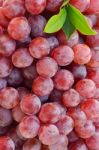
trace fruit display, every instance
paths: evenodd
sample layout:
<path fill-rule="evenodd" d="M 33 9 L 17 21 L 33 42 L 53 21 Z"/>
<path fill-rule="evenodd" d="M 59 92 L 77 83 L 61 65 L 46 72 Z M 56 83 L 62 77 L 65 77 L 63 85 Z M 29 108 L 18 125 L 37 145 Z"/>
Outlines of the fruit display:
<path fill-rule="evenodd" d="M 0 0 L 0 150 L 99 150 L 99 0 Z"/>

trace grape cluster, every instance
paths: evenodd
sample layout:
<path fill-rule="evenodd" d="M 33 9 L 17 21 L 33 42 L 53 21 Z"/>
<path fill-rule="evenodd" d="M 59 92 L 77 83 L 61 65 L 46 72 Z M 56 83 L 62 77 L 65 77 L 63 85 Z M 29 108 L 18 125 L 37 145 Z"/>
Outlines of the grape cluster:
<path fill-rule="evenodd" d="M 44 28 L 49 18 L 58 12 L 64 0 L 0 0 L 0 150 L 99 150 L 99 0 L 70 0 L 70 3 L 81 11 L 85 16 L 90 26 L 94 28 L 97 32 L 97 35 L 93 36 L 84 36 L 76 31 L 73 32 L 69 39 L 62 30 L 54 34 L 48 34 L 44 33 Z"/>

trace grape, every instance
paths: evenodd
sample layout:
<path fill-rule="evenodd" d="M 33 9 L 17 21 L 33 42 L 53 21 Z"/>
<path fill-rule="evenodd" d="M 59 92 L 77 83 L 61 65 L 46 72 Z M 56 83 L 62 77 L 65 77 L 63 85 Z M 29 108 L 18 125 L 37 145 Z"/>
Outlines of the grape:
<path fill-rule="evenodd" d="M 4 57 L 1 57 L 0 55 L 0 78 L 3 78 L 8 76 L 11 72 L 13 67 L 12 68 L 12 64 L 11 60 Z"/>
<path fill-rule="evenodd" d="M 0 25 L 5 28 L 7 28 L 7 27 L 9 23 L 8 19 L 4 16 L 3 12 L 3 8 L 1 6 L 0 9 Z"/>
<path fill-rule="evenodd" d="M 33 16 L 30 16 L 28 19 L 29 22 L 31 27 L 31 35 L 34 37 L 40 36 L 44 36 L 45 35 L 43 31 L 47 21 L 46 20 L 42 15 L 37 15 Z"/>
<path fill-rule="evenodd" d="M 69 116 L 66 115 L 62 117 L 56 124 L 56 125 L 58 128 L 60 133 L 66 135 L 67 135 L 73 130 L 74 126 L 74 124 L 73 119 Z"/>
<path fill-rule="evenodd" d="M 11 138 L 7 136 L 2 136 L 4 137 L 0 137 L 0 150 L 15 150 L 15 146 L 14 143 Z"/>
<path fill-rule="evenodd" d="M 75 84 L 75 89 L 78 91 L 81 96 L 85 98 L 89 98 L 94 97 L 96 89 L 95 83 L 91 80 L 89 79 L 83 79 L 79 81 L 78 81 L 76 85 Z"/>
<path fill-rule="evenodd" d="M 49 150 L 66 150 L 67 148 L 68 143 L 68 139 L 67 136 L 61 134 L 58 140 L 55 144 L 49 145 Z"/>
<path fill-rule="evenodd" d="M 23 41 L 29 36 L 31 29 L 27 19 L 24 17 L 17 17 L 13 19 L 12 19 L 9 24 L 8 27 L 8 32 L 10 36 L 14 39 L 19 41 Z"/>
<path fill-rule="evenodd" d="M 75 142 L 71 143 L 68 150 L 88 150 L 88 149 L 85 143 L 80 139 Z"/>
<path fill-rule="evenodd" d="M 53 89 L 54 85 L 53 86 L 53 82 L 50 78 L 46 78 L 44 77 L 38 76 L 33 82 L 32 88 L 33 92 L 39 96 L 45 96 L 50 94 Z"/>
<path fill-rule="evenodd" d="M 10 86 L 19 86 L 21 84 L 23 80 L 22 75 L 19 69 L 16 68 L 15 67 L 7 78 L 7 81 Z"/>
<path fill-rule="evenodd" d="M 41 144 L 39 140 L 35 138 L 33 139 L 31 139 L 25 142 L 23 146 L 23 150 L 41 150 Z"/>
<path fill-rule="evenodd" d="M 43 12 L 46 6 L 46 0 L 25 0 L 25 5 L 28 12 L 34 15 L 35 15 L 39 14 Z"/>
<path fill-rule="evenodd" d="M 20 87 L 16 90 L 18 90 L 18 92 L 20 100 L 22 100 L 24 96 L 28 94 L 29 92 L 27 88 L 23 87 Z"/>
<path fill-rule="evenodd" d="M 67 41 L 67 45 L 71 47 L 76 46 L 74 45 L 78 44 L 79 40 L 79 35 L 77 31 L 74 31 L 71 35 L 69 39 Z M 66 35 L 65 34 L 65 36 L 66 36 Z"/>
<path fill-rule="evenodd" d="M 5 127 L 11 125 L 12 121 L 13 121 L 11 111 L 6 109 L 2 107 L 0 107 L 0 127 Z"/>
<path fill-rule="evenodd" d="M 87 77 L 95 82 L 96 86 L 99 87 L 99 70 L 97 69 L 93 70 L 90 71 L 92 72 L 88 72 L 88 76 Z"/>
<path fill-rule="evenodd" d="M 90 14 L 94 14 L 99 13 L 99 6 L 98 8 L 99 4 L 99 0 L 95 1 L 94 0 L 90 0 L 90 4 L 86 12 L 86 13 Z"/>
<path fill-rule="evenodd" d="M 92 49 L 92 55 L 91 59 L 88 63 L 87 65 L 90 67 L 99 67 L 99 51 L 97 50 Z"/>
<path fill-rule="evenodd" d="M 76 125 L 75 130 L 76 132 L 79 136 L 80 137 L 85 139 L 90 137 L 95 134 L 95 127 L 92 121 L 90 120 L 89 120 L 83 125 Z"/>
<path fill-rule="evenodd" d="M 45 103 L 47 104 L 43 104 L 43 106 L 41 108 L 39 115 L 39 119 L 44 123 L 53 123 L 57 122 L 60 118 L 61 112 L 59 106 L 55 103 Z"/>
<path fill-rule="evenodd" d="M 50 97 L 50 99 L 53 103 L 53 101 L 61 103 L 59 102 L 61 102 L 62 92 L 59 90 L 55 89 L 51 92 Z"/>
<path fill-rule="evenodd" d="M 24 97 L 21 102 L 20 105 L 21 109 L 24 113 L 28 115 L 37 114 L 39 111 L 41 107 L 41 102 L 39 98 L 40 97 L 38 97 L 35 95 L 31 93 L 32 94 L 28 94 L 25 96 Z"/>
<path fill-rule="evenodd" d="M 57 61 L 58 65 L 62 66 L 66 66 L 70 64 L 73 60 L 74 59 L 74 55 L 73 51 L 70 47 L 63 45 L 58 47 L 54 49 L 53 50 L 51 56 L 53 58 Z"/>
<path fill-rule="evenodd" d="M 0 55 L 5 56 L 6 57 L 7 55 L 7 57 L 11 55 L 15 50 L 16 46 L 16 43 L 11 37 L 10 38 L 8 34 L 2 34 L 0 37 Z"/>
<path fill-rule="evenodd" d="M 68 111 L 69 116 L 71 116 L 72 117 L 74 121 L 74 125 L 76 126 L 77 125 L 84 125 L 87 121 L 87 117 L 85 113 L 85 112 L 80 109 L 75 107 L 76 108 L 70 108 Z"/>
<path fill-rule="evenodd" d="M 46 96 L 39 96 L 41 103 L 44 103 L 48 101 L 49 95 L 44 95 Z"/>
<path fill-rule="evenodd" d="M 18 91 L 15 89 L 11 87 L 5 87 L 7 88 L 3 88 L 0 92 L 0 105 L 5 108 L 7 109 L 11 109 L 15 107 L 19 102 L 19 98 Z"/>
<path fill-rule="evenodd" d="M 66 45 L 67 43 L 67 38 L 63 30 L 61 30 L 58 32 L 57 32 L 56 36 L 57 34 L 57 38 L 58 40 L 60 45 Z"/>
<path fill-rule="evenodd" d="M 92 26 L 92 27 L 96 25 L 97 21 L 97 16 L 93 14 L 94 15 L 85 15 L 91 20 Z"/>
<path fill-rule="evenodd" d="M 87 145 L 90 150 L 98 150 L 99 148 L 99 131 L 97 129 L 94 135 L 90 137 L 85 140 Z"/>
<path fill-rule="evenodd" d="M 24 1 L 22 0 L 12 0 L 8 1 L 10 0 L 5 0 L 3 3 L 3 12 L 6 17 L 10 19 L 14 18 L 15 17 L 24 15 L 25 13 Z"/>
<path fill-rule="evenodd" d="M 69 39 L 68 39 L 63 31 L 64 30 L 60 30 L 57 34 L 57 39 L 58 39 L 60 44 L 67 45 L 71 47 L 76 46 L 74 45 L 78 44 L 79 40 L 79 35 L 77 31 L 74 31 L 71 35 Z"/>
<path fill-rule="evenodd" d="M 36 65 L 37 71 L 39 75 L 46 77 L 53 77 L 56 73 L 58 69 L 58 67 L 57 62 L 52 58 L 48 57 L 44 57 L 38 61 Z"/>
<path fill-rule="evenodd" d="M 63 0 L 47 0 L 47 4 L 46 9 L 49 11 L 54 12 L 59 11 L 59 9 L 63 2 Z"/>
<path fill-rule="evenodd" d="M 24 117 L 20 123 L 19 126 L 19 130 L 21 134 L 24 138 L 28 138 L 27 139 L 36 137 L 38 133 L 40 127 L 40 123 L 37 117 L 32 115 L 30 116 Z"/>
<path fill-rule="evenodd" d="M 54 144 L 58 141 L 59 137 L 59 131 L 57 127 L 55 125 L 49 124 L 50 125 L 41 126 L 40 130 L 39 131 L 39 138 L 42 143 L 42 144 L 46 145 L 50 145 Z"/>
<path fill-rule="evenodd" d="M 60 69 L 62 70 L 59 70 L 56 74 L 54 78 L 54 82 L 56 89 L 61 90 L 67 90 L 73 85 L 74 81 L 74 79 L 72 73 L 69 71 L 64 69 Z"/>
<path fill-rule="evenodd" d="M 12 113 L 13 119 L 17 122 L 21 122 L 21 121 L 25 115 L 22 111 L 20 107 L 20 105 L 18 105 L 12 109 Z"/>
<path fill-rule="evenodd" d="M 70 66 L 71 68 L 70 69 L 74 76 L 76 81 L 78 81 L 78 80 L 86 78 L 87 74 L 87 70 L 85 65 L 72 64 L 74 65 Z"/>
<path fill-rule="evenodd" d="M 13 141 L 15 145 L 15 150 L 19 148 L 23 145 L 24 141 L 22 139 L 21 140 L 17 134 L 16 129 L 12 128 L 8 131 L 8 134 L 7 134 Z"/>
<path fill-rule="evenodd" d="M 13 53 L 12 57 L 12 61 L 14 65 L 15 66 L 19 68 L 23 68 L 27 67 L 31 65 L 33 61 L 33 59 L 29 52 L 28 53 L 28 49 L 26 48 L 22 48 L 24 47 L 18 49 Z"/>
<path fill-rule="evenodd" d="M 79 12 L 83 12 L 88 9 L 90 2 L 90 0 L 70 0 L 70 3 L 75 7 L 81 11 Z"/>
<path fill-rule="evenodd" d="M 95 122 L 95 120 L 96 122 L 99 117 L 99 101 L 98 101 L 95 99 L 86 99 L 86 101 L 84 101 L 81 105 L 81 109 L 86 113 L 87 117 Z"/>
<path fill-rule="evenodd" d="M 72 131 L 68 134 L 68 138 L 69 142 L 76 142 L 79 138 L 76 132 L 74 130 Z"/>
<path fill-rule="evenodd" d="M 95 29 L 97 33 L 97 34 L 93 36 L 94 35 L 87 36 L 86 39 L 86 43 L 91 47 L 96 48 L 94 47 L 99 47 L 99 43 L 98 45 L 99 41 L 99 29 L 97 28 L 95 28 Z"/>
<path fill-rule="evenodd" d="M 73 89 L 71 89 L 63 93 L 62 100 L 62 101 L 64 105 L 64 106 L 69 107 L 73 107 L 77 106 L 80 102 L 80 97 L 79 93 L 75 90 Z"/>
<path fill-rule="evenodd" d="M 38 59 L 42 58 L 44 56 L 48 55 L 50 51 L 50 46 L 48 42 L 45 38 L 41 37 L 36 37 L 38 38 L 33 39 L 30 44 L 29 47 L 30 54 L 35 58 Z"/>
<path fill-rule="evenodd" d="M 57 38 L 54 36 L 52 36 L 48 38 L 47 39 L 49 43 L 50 47 L 51 50 L 59 46 L 59 42 Z"/>
<path fill-rule="evenodd" d="M 36 78 L 37 76 L 36 66 L 33 64 L 31 66 L 23 68 L 22 71 L 22 73 L 25 79 L 30 80 L 32 80 Z"/>
<path fill-rule="evenodd" d="M 74 62 L 81 65 L 85 64 L 89 62 L 91 58 L 91 51 L 89 47 L 87 45 L 83 44 L 78 44 L 73 47 L 74 55 Z"/>
<path fill-rule="evenodd" d="M 6 87 L 7 87 L 7 80 L 3 78 L 0 78 L 0 90 Z"/>

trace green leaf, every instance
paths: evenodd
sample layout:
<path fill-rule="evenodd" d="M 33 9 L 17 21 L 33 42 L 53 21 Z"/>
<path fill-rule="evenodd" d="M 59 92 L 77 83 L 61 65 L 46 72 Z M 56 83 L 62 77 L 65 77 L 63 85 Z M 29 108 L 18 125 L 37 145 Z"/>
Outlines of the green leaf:
<path fill-rule="evenodd" d="M 62 4 L 61 8 L 65 6 L 69 3 L 70 0 L 64 0 L 63 4 Z"/>
<path fill-rule="evenodd" d="M 62 29 L 63 29 L 63 30 L 66 34 L 66 35 L 68 39 L 75 30 L 75 28 L 71 23 L 69 19 L 68 14 L 66 20 Z"/>
<path fill-rule="evenodd" d="M 67 13 L 65 8 L 62 8 L 58 14 L 51 17 L 47 23 L 44 30 L 45 33 L 54 33 L 60 30 L 64 24 L 64 23 L 66 19 Z"/>
<path fill-rule="evenodd" d="M 96 35 L 96 31 L 93 30 L 90 26 L 85 18 L 85 16 L 77 9 L 70 4 L 67 6 L 68 15 L 71 22 L 75 27 L 75 28 L 83 34 L 86 35 Z"/>

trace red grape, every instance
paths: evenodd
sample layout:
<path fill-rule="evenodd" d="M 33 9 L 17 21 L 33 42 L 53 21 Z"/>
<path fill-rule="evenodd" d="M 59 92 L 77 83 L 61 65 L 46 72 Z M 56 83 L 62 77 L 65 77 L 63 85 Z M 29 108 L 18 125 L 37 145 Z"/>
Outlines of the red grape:
<path fill-rule="evenodd" d="M 2 136 L 4 137 L 0 137 L 0 150 L 15 150 L 15 145 L 11 138 L 7 136 Z"/>
<path fill-rule="evenodd" d="M 47 0 L 47 4 L 46 9 L 52 12 L 54 12 L 58 11 L 63 2 L 63 0 Z"/>
<path fill-rule="evenodd" d="M 46 19 L 41 15 L 37 15 L 33 16 L 30 16 L 28 19 L 29 22 L 31 27 L 31 35 L 34 37 L 40 36 L 44 36 L 44 32 L 43 31 L 46 24 Z"/>
<path fill-rule="evenodd" d="M 69 47 L 65 45 L 63 45 L 58 47 L 54 49 L 53 50 L 51 56 L 53 58 L 57 61 L 58 65 L 62 66 L 66 66 L 70 64 L 73 60 L 74 59 L 74 55 L 73 50 Z"/>
<path fill-rule="evenodd" d="M 35 138 L 33 139 L 31 139 L 25 142 L 23 146 L 23 150 L 41 150 L 41 144 L 39 140 Z"/>
<path fill-rule="evenodd" d="M 59 107 L 56 103 L 45 103 L 47 104 L 43 104 L 43 106 L 41 108 L 39 115 L 39 119 L 44 123 L 54 123 L 58 121 L 60 119 L 61 111 Z"/>
<path fill-rule="evenodd" d="M 73 47 L 74 55 L 74 62 L 78 64 L 85 64 L 89 62 L 91 58 L 91 51 L 89 47 L 87 45 L 83 44 L 78 44 Z"/>
<path fill-rule="evenodd" d="M 11 111 L 2 107 L 0 107 L 0 127 L 5 127 L 11 125 L 12 121 L 13 121 Z"/>
<path fill-rule="evenodd" d="M 50 51 L 50 46 L 48 42 L 45 38 L 41 37 L 36 37 L 38 38 L 33 39 L 30 44 L 29 47 L 30 54 L 35 58 L 38 59 L 42 58 L 44 56 L 48 55 Z"/>
<path fill-rule="evenodd" d="M 46 0 L 25 0 L 25 5 L 28 12 L 34 15 L 35 15 L 39 14 L 43 12 L 46 6 Z"/>
<path fill-rule="evenodd" d="M 56 74 L 54 78 L 54 82 L 56 89 L 61 90 L 67 90 L 73 85 L 74 81 L 73 74 L 69 71 L 64 69 L 60 69 L 62 70 L 59 70 Z"/>
<path fill-rule="evenodd" d="M 22 75 L 20 70 L 16 68 L 15 67 L 7 78 L 7 81 L 10 86 L 19 86 L 22 82 L 23 80 Z"/>
<path fill-rule="evenodd" d="M 66 135 L 67 135 L 73 130 L 74 126 L 74 124 L 73 119 L 69 116 L 66 115 L 62 117 L 56 124 L 56 125 L 58 128 L 60 133 Z"/>
<path fill-rule="evenodd" d="M 80 96 L 78 92 L 76 90 L 72 89 L 69 90 L 63 93 L 62 100 L 62 101 L 64 105 L 64 106 L 69 107 L 74 107 L 78 105 L 79 104 L 81 100 L 80 101 Z"/>
<path fill-rule="evenodd" d="M 57 127 L 55 125 L 49 124 L 50 125 L 42 126 L 41 127 L 39 131 L 39 138 L 42 143 L 46 145 L 50 145 L 54 144 L 58 141 L 59 137 L 59 131 Z"/>
<path fill-rule="evenodd" d="M 95 122 L 97 121 L 98 118 L 99 120 L 99 101 L 98 101 L 95 99 L 86 99 L 86 101 L 84 101 L 81 105 L 81 109 L 86 113 L 87 117 Z"/>
<path fill-rule="evenodd" d="M 27 67 L 31 65 L 33 61 L 33 59 L 29 52 L 27 48 L 22 47 L 22 48 L 17 49 L 13 54 L 12 57 L 12 61 L 14 65 L 15 66 L 19 68 L 23 68 Z"/>
<path fill-rule="evenodd" d="M 12 64 L 11 60 L 4 57 L 0 57 L 0 78 L 3 78 L 8 76 L 8 74 L 9 76 L 11 72 L 13 67 Z"/>
<path fill-rule="evenodd" d="M 11 1 L 7 0 L 4 0 L 3 5 L 3 12 L 6 17 L 10 19 L 14 18 L 15 17 L 24 15 L 25 13 L 24 1 L 22 0 L 9 0 Z"/>
<path fill-rule="evenodd" d="M 68 139 L 67 136 L 61 134 L 58 140 L 55 144 L 49 145 L 49 150 L 66 150 L 67 148 L 68 143 Z"/>
<path fill-rule="evenodd" d="M 37 62 L 36 66 L 38 74 L 45 77 L 53 77 L 56 73 L 58 69 L 58 67 L 57 63 L 53 58 L 47 57 L 43 57 L 42 59 Z"/>
<path fill-rule="evenodd" d="M 15 51 L 16 46 L 16 42 L 7 34 L 2 34 L 0 37 L 0 55 L 8 57 L 9 56 Z"/>
<path fill-rule="evenodd" d="M 15 89 L 11 87 L 5 87 L 7 88 L 3 88 L 0 92 L 0 105 L 5 108 L 7 109 L 11 109 L 15 107 L 19 102 L 19 98 L 18 91 Z"/>
<path fill-rule="evenodd" d="M 45 96 L 49 94 L 50 94 L 54 87 L 54 85 L 52 79 L 39 76 L 33 81 L 33 83 L 32 88 L 33 92 L 39 96 Z"/>
<path fill-rule="evenodd" d="M 21 109 L 24 113 L 28 115 L 37 114 L 39 111 L 41 107 L 41 102 L 39 98 L 40 97 L 38 97 L 35 95 L 31 93 L 32 94 L 28 94 L 25 96 L 24 97 L 21 102 L 20 105 Z"/>
<path fill-rule="evenodd" d="M 31 29 L 27 19 L 24 17 L 17 17 L 13 19 L 12 19 L 9 24 L 8 27 L 8 32 L 10 36 L 14 39 L 19 41 L 23 41 L 29 36 Z"/>
<path fill-rule="evenodd" d="M 78 91 L 81 96 L 85 98 L 89 98 L 94 97 L 96 89 L 95 83 L 91 80 L 89 79 L 83 79 L 79 81 L 78 81 L 76 85 L 75 84 L 75 89 Z"/>
<path fill-rule="evenodd" d="M 21 134 L 23 137 L 28 139 L 36 137 L 38 133 L 40 127 L 40 123 L 37 117 L 32 115 L 30 116 L 24 117 L 20 123 L 19 126 L 19 130 Z"/>
<path fill-rule="evenodd" d="M 17 122 L 21 122 L 21 121 L 25 115 L 22 111 L 20 107 L 20 105 L 18 105 L 12 109 L 12 113 L 13 119 Z"/>

